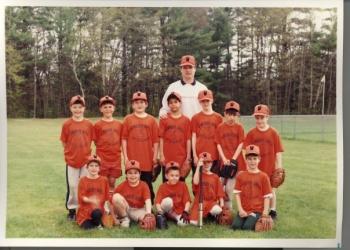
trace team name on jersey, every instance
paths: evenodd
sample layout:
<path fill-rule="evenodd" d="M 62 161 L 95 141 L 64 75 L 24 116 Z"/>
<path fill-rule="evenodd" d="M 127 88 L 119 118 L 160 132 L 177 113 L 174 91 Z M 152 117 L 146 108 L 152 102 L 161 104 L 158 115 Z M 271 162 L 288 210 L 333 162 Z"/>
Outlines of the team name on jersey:
<path fill-rule="evenodd" d="M 149 140 L 149 136 L 147 132 L 147 130 L 151 129 L 148 126 L 144 124 L 135 124 L 130 126 L 130 138 L 136 141 L 141 142 L 147 141 Z"/>
<path fill-rule="evenodd" d="M 70 135 L 73 136 L 89 135 L 89 131 L 80 129 L 70 129 L 69 132 Z"/>
<path fill-rule="evenodd" d="M 222 139 L 229 139 L 236 138 L 238 134 L 233 132 L 224 132 L 221 136 Z"/>
<path fill-rule="evenodd" d="M 214 140 L 215 136 L 215 132 L 216 124 L 212 122 L 208 121 L 198 122 L 198 126 L 200 130 L 198 137 L 200 137 L 211 140 Z"/>

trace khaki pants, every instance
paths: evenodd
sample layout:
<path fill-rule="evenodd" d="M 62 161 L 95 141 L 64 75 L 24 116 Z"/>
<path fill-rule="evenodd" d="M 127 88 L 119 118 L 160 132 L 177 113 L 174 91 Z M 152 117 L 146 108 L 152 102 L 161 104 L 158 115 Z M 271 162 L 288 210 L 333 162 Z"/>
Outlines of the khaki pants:
<path fill-rule="evenodd" d="M 86 166 L 84 166 L 80 168 L 75 168 L 68 165 L 66 165 L 66 179 L 67 185 L 66 204 L 66 208 L 69 209 L 77 209 L 78 205 L 78 187 L 80 178 L 87 175 L 87 170 Z"/>

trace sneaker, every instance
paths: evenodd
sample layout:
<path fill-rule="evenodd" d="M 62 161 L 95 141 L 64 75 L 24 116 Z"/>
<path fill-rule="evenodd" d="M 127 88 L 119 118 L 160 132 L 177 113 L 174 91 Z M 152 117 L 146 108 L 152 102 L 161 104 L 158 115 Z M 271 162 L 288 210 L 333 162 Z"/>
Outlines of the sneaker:
<path fill-rule="evenodd" d="M 269 214 L 273 220 L 276 220 L 277 218 L 277 212 L 274 210 L 270 210 Z"/>
<path fill-rule="evenodd" d="M 97 226 L 98 231 L 99 230 L 103 230 L 103 226 L 101 224 Z"/>
<path fill-rule="evenodd" d="M 126 216 L 124 217 L 120 219 L 119 218 L 120 224 L 120 226 L 123 228 L 128 228 L 130 225 L 130 219 Z"/>
<path fill-rule="evenodd" d="M 67 219 L 70 221 L 75 221 L 76 219 L 76 210 L 74 209 L 69 209 L 69 214 L 68 212 Z"/>

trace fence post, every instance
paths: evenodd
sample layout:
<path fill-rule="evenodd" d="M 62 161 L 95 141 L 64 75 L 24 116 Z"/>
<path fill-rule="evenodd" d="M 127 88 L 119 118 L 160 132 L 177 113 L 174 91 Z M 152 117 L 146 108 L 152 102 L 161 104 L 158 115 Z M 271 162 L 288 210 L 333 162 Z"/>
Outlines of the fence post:
<path fill-rule="evenodd" d="M 324 125 L 325 127 L 324 122 L 324 116 L 322 113 L 321 118 L 321 142 L 324 142 L 325 138 L 324 137 L 324 129 L 325 131 Z"/>
<path fill-rule="evenodd" d="M 280 129 L 281 133 L 280 131 L 282 138 L 283 136 L 283 117 L 285 116 L 281 115 L 280 124 L 281 122 Z"/>
<path fill-rule="evenodd" d="M 294 120 L 293 135 L 293 139 L 296 140 L 296 118 L 297 120 L 296 115 L 294 115 Z"/>

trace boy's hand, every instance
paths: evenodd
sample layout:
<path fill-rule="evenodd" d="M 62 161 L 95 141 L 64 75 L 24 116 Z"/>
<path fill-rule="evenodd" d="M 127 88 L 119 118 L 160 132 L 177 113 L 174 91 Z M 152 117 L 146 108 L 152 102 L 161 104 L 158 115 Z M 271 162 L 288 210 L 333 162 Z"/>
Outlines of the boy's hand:
<path fill-rule="evenodd" d="M 225 157 L 224 159 L 223 157 L 223 162 L 225 165 L 229 165 L 230 164 L 230 160 Z"/>
<path fill-rule="evenodd" d="M 242 209 L 243 210 L 239 210 L 239 216 L 242 217 L 247 217 L 248 215 L 246 211 Z"/>
<path fill-rule="evenodd" d="M 165 159 L 164 155 L 160 155 L 159 163 L 163 166 L 165 166 Z"/>
<path fill-rule="evenodd" d="M 162 119 L 164 119 L 168 117 L 167 113 L 166 112 L 162 114 L 160 114 L 159 118 Z"/>
<path fill-rule="evenodd" d="M 195 155 L 194 154 L 193 160 L 195 165 L 197 165 L 199 160 L 197 156 Z"/>
<path fill-rule="evenodd" d="M 99 206 L 100 200 L 95 196 L 91 196 L 89 199 L 91 204 L 97 207 Z"/>

